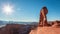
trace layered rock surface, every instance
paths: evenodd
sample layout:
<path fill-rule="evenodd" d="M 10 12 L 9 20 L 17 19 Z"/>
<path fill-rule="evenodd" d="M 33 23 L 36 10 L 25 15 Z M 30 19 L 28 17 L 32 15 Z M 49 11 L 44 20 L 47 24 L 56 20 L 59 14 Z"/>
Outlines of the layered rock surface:
<path fill-rule="evenodd" d="M 37 29 L 33 30 L 31 30 L 30 34 L 60 34 L 60 28 L 50 27 L 37 27 Z"/>
<path fill-rule="evenodd" d="M 48 12 L 47 8 L 45 7 L 43 7 L 40 12 L 40 17 L 39 22 L 39 26 L 47 26 L 48 25 L 47 21 L 47 17 L 46 16 Z"/>
<path fill-rule="evenodd" d="M 48 24 L 46 13 L 47 15 L 48 11 L 46 7 L 43 7 L 40 12 L 40 17 L 38 27 L 37 27 L 32 30 L 31 31 L 29 34 L 60 34 L 60 21 L 53 21 Z M 50 23 L 51 23 L 51 24 L 50 25 Z"/>

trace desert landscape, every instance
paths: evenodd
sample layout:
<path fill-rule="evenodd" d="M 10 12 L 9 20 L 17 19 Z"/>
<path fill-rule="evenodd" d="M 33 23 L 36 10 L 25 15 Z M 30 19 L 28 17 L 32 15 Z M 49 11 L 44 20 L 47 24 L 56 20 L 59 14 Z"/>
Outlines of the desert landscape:
<path fill-rule="evenodd" d="M 60 34 L 60 0 L 0 0 L 0 34 Z"/>
<path fill-rule="evenodd" d="M 3 27 L 0 27 L 0 34 L 60 34 L 60 21 L 56 20 L 57 21 L 49 21 L 48 23 L 47 18 L 46 14 L 49 13 L 48 12 L 48 11 L 46 7 L 43 7 L 40 12 L 40 16 L 39 23 L 34 22 L 30 24 L 16 24 L 10 23 L 12 24 L 7 24 Z M 1 20 L 0 22 L 2 22 Z M 22 23 L 23 23 L 23 22 L 22 21 Z M 25 22 L 24 21 L 24 23 L 25 23 Z M 47 12 L 47 13 L 46 13 L 46 12 Z"/>
<path fill-rule="evenodd" d="M 48 22 L 46 17 L 44 21 L 44 16 L 47 17 L 46 14 L 44 14 L 45 11 L 46 13 L 47 9 L 46 7 L 43 7 L 41 11 L 40 14 L 40 18 L 39 25 L 37 26 L 38 27 L 33 30 L 31 30 L 30 34 L 60 34 L 60 21 L 56 21 Z M 42 15 L 43 13 L 44 15 L 41 16 L 41 13 L 42 11 Z M 40 20 L 42 19 L 43 21 Z M 41 17 L 42 17 L 43 18 L 41 18 Z"/>

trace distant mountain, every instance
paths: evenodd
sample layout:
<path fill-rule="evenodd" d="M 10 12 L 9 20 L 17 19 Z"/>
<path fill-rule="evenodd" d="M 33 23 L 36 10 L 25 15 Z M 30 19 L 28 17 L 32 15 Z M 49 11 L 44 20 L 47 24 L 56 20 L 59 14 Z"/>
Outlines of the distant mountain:
<path fill-rule="evenodd" d="M 38 23 L 36 22 L 21 22 L 9 21 L 1 21 L 0 19 L 0 25 L 12 24 L 23 24 L 27 25 L 28 24 L 29 25 L 33 25 Z"/>
<path fill-rule="evenodd" d="M 9 22 L 6 21 L 0 21 L 0 25 L 5 25 Z"/>

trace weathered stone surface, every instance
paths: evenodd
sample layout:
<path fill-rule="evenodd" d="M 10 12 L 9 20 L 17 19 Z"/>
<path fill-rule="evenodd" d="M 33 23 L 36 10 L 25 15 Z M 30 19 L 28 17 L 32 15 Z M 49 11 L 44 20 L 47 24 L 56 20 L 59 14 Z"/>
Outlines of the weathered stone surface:
<path fill-rule="evenodd" d="M 54 25 L 53 23 L 52 27 L 60 27 L 60 21 L 54 21 Z"/>
<path fill-rule="evenodd" d="M 30 30 L 32 31 L 28 34 L 60 34 L 60 28 L 50 27 L 36 27 L 38 28 L 34 30 Z"/>
<path fill-rule="evenodd" d="M 31 27 L 29 25 L 19 24 L 7 24 L 5 27 L 1 28 L 0 29 L 0 34 L 29 34 Z"/>
<path fill-rule="evenodd" d="M 46 14 L 47 16 L 48 11 L 46 7 L 43 7 L 40 12 L 40 15 L 39 26 L 45 26 L 49 23 L 47 23 L 47 19 Z"/>
<path fill-rule="evenodd" d="M 60 27 L 60 21 L 57 21 L 47 22 L 47 16 L 46 16 L 48 12 L 47 8 L 45 7 L 44 6 L 40 12 L 40 18 L 38 27 L 36 27 L 36 29 L 32 30 L 31 31 L 29 34 L 60 34 L 59 30 L 60 32 L 60 28 L 57 27 Z M 40 26 L 46 26 L 44 27 L 39 27 Z M 50 27 L 47 27 L 48 26 Z"/>

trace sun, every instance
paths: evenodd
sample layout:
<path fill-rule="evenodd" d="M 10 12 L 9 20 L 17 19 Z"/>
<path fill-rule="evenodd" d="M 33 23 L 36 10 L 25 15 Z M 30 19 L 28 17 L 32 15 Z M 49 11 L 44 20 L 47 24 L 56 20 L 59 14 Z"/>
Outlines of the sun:
<path fill-rule="evenodd" d="M 13 10 L 13 6 L 12 6 L 8 4 L 6 5 L 4 5 L 3 8 L 3 14 L 4 12 L 7 16 L 8 15 L 12 14 Z"/>

